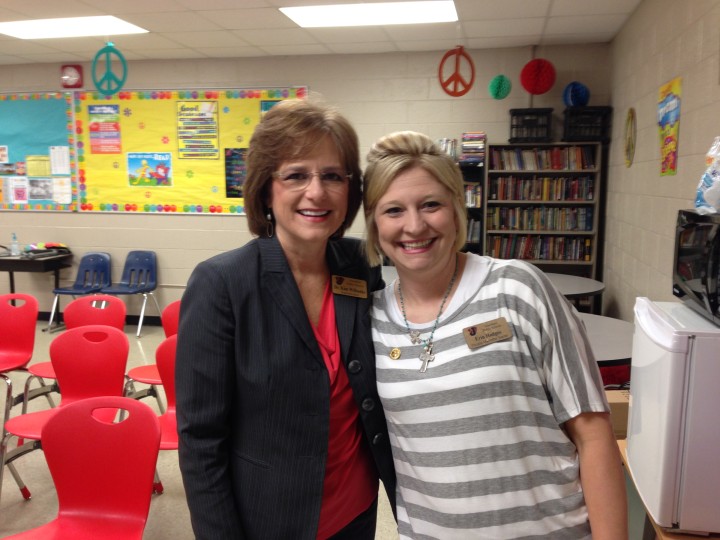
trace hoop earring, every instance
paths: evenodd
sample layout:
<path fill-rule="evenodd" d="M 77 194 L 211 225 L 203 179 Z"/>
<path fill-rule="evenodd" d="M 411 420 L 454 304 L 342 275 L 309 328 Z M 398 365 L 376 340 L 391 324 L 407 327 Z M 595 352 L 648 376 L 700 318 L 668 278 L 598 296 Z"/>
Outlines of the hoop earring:
<path fill-rule="evenodd" d="M 266 215 L 267 222 L 266 225 L 266 236 L 271 239 L 274 235 L 274 225 L 272 221 L 272 216 L 270 212 L 269 211 Z"/>

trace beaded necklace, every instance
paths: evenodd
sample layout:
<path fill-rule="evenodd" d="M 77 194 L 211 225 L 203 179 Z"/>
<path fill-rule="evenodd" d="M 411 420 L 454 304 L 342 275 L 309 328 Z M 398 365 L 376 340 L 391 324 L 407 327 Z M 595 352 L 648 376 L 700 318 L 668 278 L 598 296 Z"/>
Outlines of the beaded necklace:
<path fill-rule="evenodd" d="M 428 363 L 434 360 L 435 356 L 432 354 L 434 334 L 438 326 L 441 315 L 446 301 L 452 289 L 458 274 L 458 256 L 456 253 L 455 262 L 455 269 L 447 289 L 443 297 L 439 310 L 429 337 L 425 340 L 420 337 L 420 331 L 410 329 L 406 314 L 402 291 L 401 282 L 398 278 L 398 291 L 403 319 L 409 335 L 412 344 L 423 344 L 424 348 L 419 357 L 422 363 L 420 370 L 422 373 L 426 372 Z"/>

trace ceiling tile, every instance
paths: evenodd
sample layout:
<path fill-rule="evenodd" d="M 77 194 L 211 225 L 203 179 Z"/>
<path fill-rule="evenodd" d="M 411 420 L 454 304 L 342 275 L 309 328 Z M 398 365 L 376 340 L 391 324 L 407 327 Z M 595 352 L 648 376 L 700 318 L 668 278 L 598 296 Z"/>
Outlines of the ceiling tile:
<path fill-rule="evenodd" d="M 276 28 L 298 28 L 296 24 L 276 9 L 270 8 L 263 9 L 242 9 L 210 11 L 200 11 L 197 13 L 222 28 L 229 29 L 253 29 Z"/>
<path fill-rule="evenodd" d="M 621 15 L 596 15 L 592 16 L 578 16 L 556 17 L 549 17 L 545 31 L 551 34 L 572 34 L 579 35 L 596 31 L 600 29 L 618 26 L 622 24 L 624 17 Z"/>
<path fill-rule="evenodd" d="M 233 32 L 248 43 L 255 46 L 276 45 L 311 44 L 316 44 L 319 42 L 309 33 L 302 29 L 297 28 L 293 29 L 275 29 L 267 30 L 255 29 L 237 30 Z"/>

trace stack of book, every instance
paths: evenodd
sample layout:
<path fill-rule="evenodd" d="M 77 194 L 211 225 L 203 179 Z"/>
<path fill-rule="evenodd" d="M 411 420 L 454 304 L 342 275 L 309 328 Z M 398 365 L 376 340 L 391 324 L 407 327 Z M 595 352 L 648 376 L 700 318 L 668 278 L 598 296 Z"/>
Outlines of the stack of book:
<path fill-rule="evenodd" d="M 458 157 L 458 163 L 462 166 L 474 166 L 483 167 L 485 163 L 486 149 L 486 143 L 487 137 L 485 132 L 477 131 L 479 132 L 464 132 L 462 135 L 460 154 Z"/>

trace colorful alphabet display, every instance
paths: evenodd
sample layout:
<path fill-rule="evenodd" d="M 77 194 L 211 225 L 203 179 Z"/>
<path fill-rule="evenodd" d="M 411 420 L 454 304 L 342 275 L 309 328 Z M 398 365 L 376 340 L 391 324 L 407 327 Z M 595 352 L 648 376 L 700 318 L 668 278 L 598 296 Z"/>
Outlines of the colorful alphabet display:
<path fill-rule="evenodd" d="M 85 212 L 244 214 L 243 191 L 247 146 L 253 131 L 263 114 L 280 100 L 307 97 L 307 87 L 249 89 L 125 91 L 109 96 L 94 92 L 77 91 L 73 94 L 0 95 L 0 178 L 2 182 L 0 210 L 77 210 Z M 26 137 L 20 139 L 3 128 L 11 122 L 19 127 Z M 51 108 L 55 116 L 62 116 L 62 121 L 49 122 Z M 31 129 L 29 119 L 37 119 Z"/>

